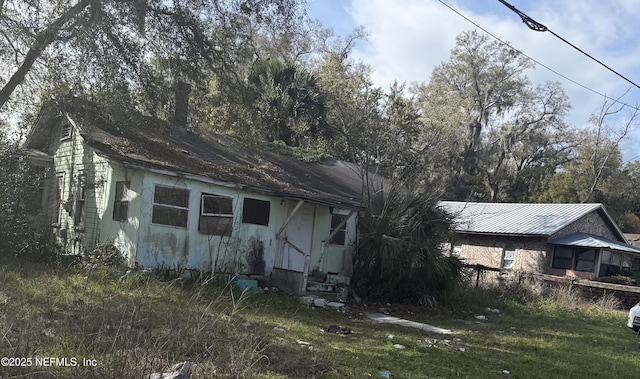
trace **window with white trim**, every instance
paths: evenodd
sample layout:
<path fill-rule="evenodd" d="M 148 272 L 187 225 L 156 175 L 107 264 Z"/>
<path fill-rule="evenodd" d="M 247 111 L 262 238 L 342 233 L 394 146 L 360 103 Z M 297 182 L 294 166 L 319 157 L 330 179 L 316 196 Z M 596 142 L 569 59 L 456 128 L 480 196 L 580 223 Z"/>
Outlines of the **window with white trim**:
<path fill-rule="evenodd" d="M 153 206 L 152 223 L 157 224 L 186 228 L 188 218 L 189 196 L 189 190 L 185 189 L 156 185 L 154 192 Z"/>
<path fill-rule="evenodd" d="M 502 256 L 501 264 L 501 268 L 506 269 L 512 269 L 514 265 L 515 258 L 515 254 L 516 252 L 514 248 L 504 248 Z"/>
<path fill-rule="evenodd" d="M 202 193 L 201 196 L 199 223 L 198 229 L 200 233 L 211 235 L 230 236 L 232 231 L 233 223 L 233 203 L 232 198 L 213 194 Z"/>

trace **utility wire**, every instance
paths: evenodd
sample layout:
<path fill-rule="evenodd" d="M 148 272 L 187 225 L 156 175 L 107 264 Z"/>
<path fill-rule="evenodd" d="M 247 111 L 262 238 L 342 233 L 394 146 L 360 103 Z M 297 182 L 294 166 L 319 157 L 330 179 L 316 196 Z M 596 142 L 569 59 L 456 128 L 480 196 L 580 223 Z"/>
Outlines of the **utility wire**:
<path fill-rule="evenodd" d="M 529 28 L 535 31 L 543 32 L 547 31 L 562 41 L 609 70 L 634 86 L 640 89 L 640 86 L 602 62 L 576 46 L 570 42 L 546 27 L 546 26 L 536 21 L 510 4 L 503 0 L 497 0 L 501 3 L 516 13 Z"/>
<path fill-rule="evenodd" d="M 522 51 L 515 48 L 470 19 L 455 9 L 450 6 L 442 0 L 438 0 L 439 2 L 464 19 L 489 35 L 499 42 L 512 49 L 544 68 L 568 81 L 602 97 L 627 107 L 640 111 L 640 108 L 631 105 L 597 91 L 572 79 L 529 56 Z"/>

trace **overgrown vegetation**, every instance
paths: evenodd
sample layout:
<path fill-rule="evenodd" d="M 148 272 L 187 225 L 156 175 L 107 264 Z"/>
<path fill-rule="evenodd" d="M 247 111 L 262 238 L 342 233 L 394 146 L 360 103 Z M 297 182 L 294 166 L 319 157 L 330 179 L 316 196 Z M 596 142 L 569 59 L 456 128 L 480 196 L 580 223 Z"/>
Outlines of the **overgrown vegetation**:
<path fill-rule="evenodd" d="M 366 311 L 377 311 L 380 303 L 349 304 L 349 313 L 305 306 L 296 298 L 271 291 L 243 294 L 222 283 L 213 283 L 205 279 L 187 280 L 164 279 L 150 272 L 134 272 L 121 279 L 122 271 L 109 267 L 59 269 L 4 258 L 0 267 L 0 355 L 14 357 L 41 357 L 78 358 L 79 367 L 2 367 L 2 375 L 8 377 L 57 378 L 142 378 L 152 373 L 166 371 L 175 363 L 186 361 L 194 363 L 192 378 L 257 378 L 261 379 L 377 377 L 385 369 L 397 378 L 425 378 L 448 377 L 487 378 L 509 371 L 509 377 L 528 378 L 634 377 L 640 358 L 637 352 L 638 337 L 625 326 L 626 312 L 612 309 L 611 299 L 585 301 L 569 286 L 546 288 L 537 282 L 512 281 L 498 286 L 464 287 L 449 293 L 448 300 L 435 308 L 394 304 L 384 306 L 394 315 L 451 329 L 455 335 L 437 335 L 395 325 L 373 323 L 360 314 Z M 324 331 L 331 325 L 350 328 L 351 334 L 335 334 Z M 97 364 L 84 366 L 85 359 Z"/>
<path fill-rule="evenodd" d="M 54 248 L 49 225 L 46 221 L 36 215 L 42 210 L 42 193 L 39 189 L 44 188 L 44 171 L 39 170 L 29 162 L 25 152 L 20 147 L 19 142 L 8 138 L 4 130 L 0 129 L 0 254 L 8 256 L 16 256 L 29 257 L 35 260 L 50 260 L 53 255 L 49 254 Z"/>
<path fill-rule="evenodd" d="M 417 194 L 397 189 L 385 190 L 371 195 L 367 209 L 359 218 L 359 244 L 353 259 L 354 269 L 352 282 L 357 292 L 370 298 L 385 301 L 407 301 L 426 303 L 431 303 L 444 292 L 458 284 L 462 269 L 462 264 L 458 258 L 445 255 L 442 246 L 449 235 L 450 218 L 435 203 Z"/>

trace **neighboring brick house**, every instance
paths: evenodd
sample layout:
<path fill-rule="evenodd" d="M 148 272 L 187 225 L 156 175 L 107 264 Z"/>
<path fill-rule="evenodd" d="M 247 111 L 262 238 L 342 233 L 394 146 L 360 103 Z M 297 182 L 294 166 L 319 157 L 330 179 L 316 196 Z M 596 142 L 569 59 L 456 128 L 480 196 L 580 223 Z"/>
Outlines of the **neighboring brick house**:
<path fill-rule="evenodd" d="M 602 204 L 527 204 L 505 203 L 479 203 L 443 201 L 438 205 L 454 217 L 455 238 L 451 242 L 451 252 L 471 265 L 481 265 L 498 269 L 541 273 L 562 276 L 572 276 L 585 279 L 614 275 L 632 269 L 640 268 L 640 248 L 630 245 Z"/>

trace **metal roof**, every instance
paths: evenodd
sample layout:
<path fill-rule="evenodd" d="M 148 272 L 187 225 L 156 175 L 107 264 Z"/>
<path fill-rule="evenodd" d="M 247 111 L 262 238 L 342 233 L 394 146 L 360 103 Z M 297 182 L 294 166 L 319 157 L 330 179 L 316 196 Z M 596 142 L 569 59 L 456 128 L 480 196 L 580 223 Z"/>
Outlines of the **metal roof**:
<path fill-rule="evenodd" d="M 634 246 L 611 240 L 606 238 L 585 233 L 575 233 L 549 242 L 553 244 L 560 245 L 584 247 L 588 247 L 604 249 L 608 249 L 632 253 L 640 253 L 640 248 L 634 247 Z"/>
<path fill-rule="evenodd" d="M 532 204 L 510 203 L 483 203 L 440 201 L 439 206 L 454 217 L 454 229 L 460 232 L 484 234 L 550 236 L 589 213 L 601 209 L 607 219 L 606 222 L 612 222 L 601 204 Z M 614 223 L 612 229 L 617 229 Z"/>

